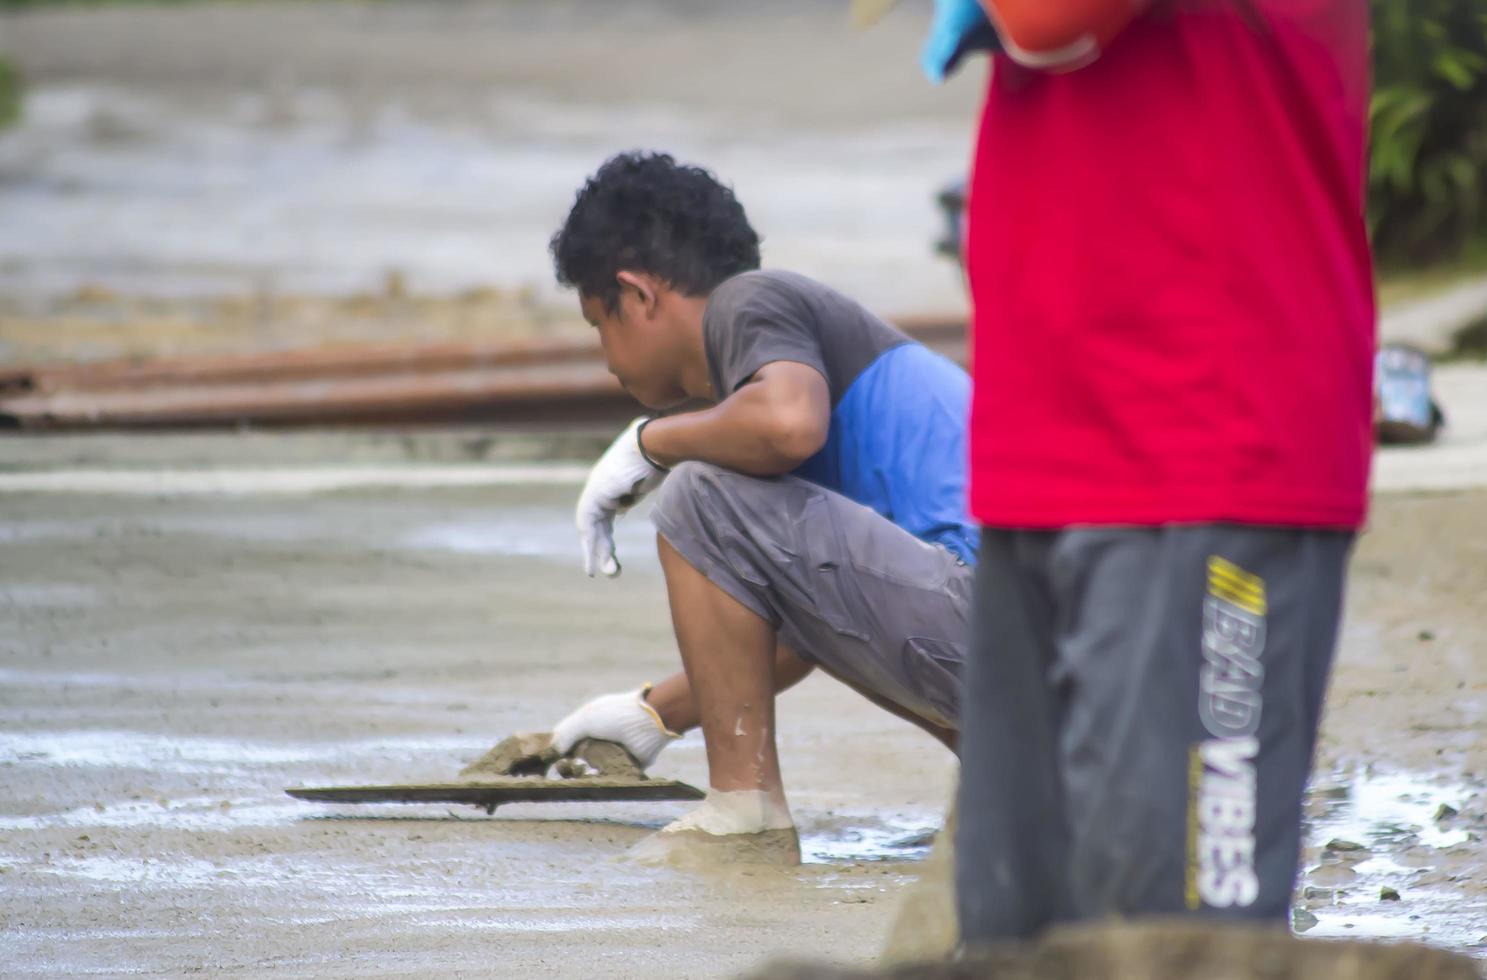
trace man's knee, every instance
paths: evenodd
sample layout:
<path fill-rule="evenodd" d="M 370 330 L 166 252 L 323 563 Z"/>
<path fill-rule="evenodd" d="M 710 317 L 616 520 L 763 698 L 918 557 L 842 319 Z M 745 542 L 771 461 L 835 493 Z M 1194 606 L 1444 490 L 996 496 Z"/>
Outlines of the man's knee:
<path fill-rule="evenodd" d="M 675 466 L 655 495 L 652 517 L 664 546 L 662 552 L 664 566 L 667 547 L 681 557 L 683 561 L 766 621 L 778 625 L 778 616 L 767 597 L 771 584 L 770 560 L 761 552 L 755 533 L 760 529 L 750 515 L 758 512 L 760 501 L 750 498 L 759 480 L 713 464 L 690 461 Z"/>
<path fill-rule="evenodd" d="M 681 522 L 690 523 L 698 520 L 704 496 L 710 487 L 716 488 L 737 475 L 721 467 L 699 461 L 685 461 L 674 467 L 655 494 L 654 503 L 657 518 L 661 521 L 674 525 Z"/>

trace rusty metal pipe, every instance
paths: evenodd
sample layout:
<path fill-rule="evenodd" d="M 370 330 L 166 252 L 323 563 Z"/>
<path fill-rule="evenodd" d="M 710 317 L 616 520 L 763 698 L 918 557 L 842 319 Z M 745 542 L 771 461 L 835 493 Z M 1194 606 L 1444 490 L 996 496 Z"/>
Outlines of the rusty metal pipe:
<path fill-rule="evenodd" d="M 5 371 L 0 377 L 0 422 L 29 429 L 58 428 L 272 424 L 438 419 L 497 415 L 530 422 L 569 417 L 586 405 L 610 414 L 634 410 L 634 405 L 606 369 L 596 338 L 518 340 L 501 344 L 380 345 L 171 360 L 145 363 L 118 362 Z M 958 317 L 918 317 L 899 320 L 906 332 L 954 360 L 965 361 L 965 326 Z"/>

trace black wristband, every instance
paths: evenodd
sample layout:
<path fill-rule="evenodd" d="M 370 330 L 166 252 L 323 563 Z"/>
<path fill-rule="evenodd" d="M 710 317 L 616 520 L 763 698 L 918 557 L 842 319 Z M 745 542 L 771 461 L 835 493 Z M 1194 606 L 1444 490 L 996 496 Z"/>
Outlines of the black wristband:
<path fill-rule="evenodd" d="M 659 463 L 648 454 L 643 444 L 642 437 L 645 427 L 657 419 L 654 418 L 648 418 L 638 426 L 636 437 L 638 450 L 645 461 L 658 470 L 664 473 L 669 472 L 669 468 Z"/>

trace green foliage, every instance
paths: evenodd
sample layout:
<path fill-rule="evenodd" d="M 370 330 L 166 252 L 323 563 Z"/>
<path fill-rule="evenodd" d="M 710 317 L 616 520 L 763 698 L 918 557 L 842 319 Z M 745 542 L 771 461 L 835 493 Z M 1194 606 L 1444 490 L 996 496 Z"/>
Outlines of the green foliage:
<path fill-rule="evenodd" d="M 8 61 L 0 56 L 0 129 L 12 124 L 20 117 L 23 86 L 19 74 Z"/>
<path fill-rule="evenodd" d="M 1487 242 L 1487 0 L 1372 0 L 1375 85 L 1370 114 L 1371 129 L 1369 215 L 1376 251 L 1384 264 L 1414 266 L 1455 258 Z"/>

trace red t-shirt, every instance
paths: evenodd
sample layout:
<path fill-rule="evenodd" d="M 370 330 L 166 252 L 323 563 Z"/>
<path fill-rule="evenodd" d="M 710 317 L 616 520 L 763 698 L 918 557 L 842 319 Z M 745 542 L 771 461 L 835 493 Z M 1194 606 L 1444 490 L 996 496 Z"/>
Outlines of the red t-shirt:
<path fill-rule="evenodd" d="M 1363 214 L 1368 77 L 1367 6 L 1364 0 L 1220 0 L 1195 11 L 1144 16 L 1129 27 L 1093 65 L 1067 74 L 1040 74 L 996 55 L 981 126 L 968 208 L 967 266 L 973 298 L 972 510 L 985 525 L 1021 528 L 1226 521 L 1282 526 L 1355 527 L 1363 522 L 1370 455 L 1374 296 Z"/>

